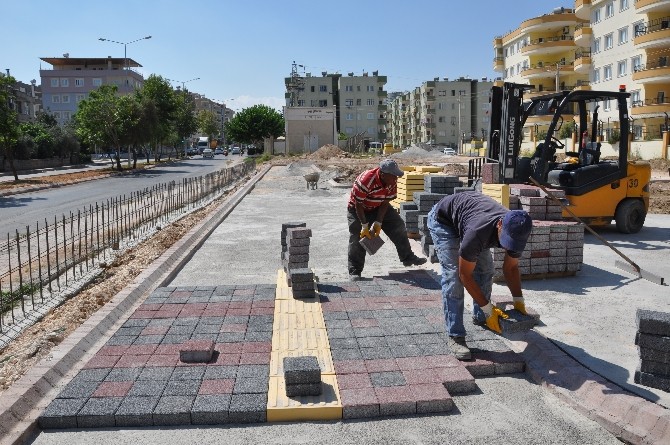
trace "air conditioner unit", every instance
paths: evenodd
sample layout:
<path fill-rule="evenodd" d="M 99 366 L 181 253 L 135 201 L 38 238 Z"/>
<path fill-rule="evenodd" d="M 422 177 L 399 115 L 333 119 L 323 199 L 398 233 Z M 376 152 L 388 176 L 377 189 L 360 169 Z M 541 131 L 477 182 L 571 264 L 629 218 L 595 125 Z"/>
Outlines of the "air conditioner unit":
<path fill-rule="evenodd" d="M 563 34 L 565 35 L 569 34 L 570 29 L 569 26 L 565 26 L 563 29 Z"/>

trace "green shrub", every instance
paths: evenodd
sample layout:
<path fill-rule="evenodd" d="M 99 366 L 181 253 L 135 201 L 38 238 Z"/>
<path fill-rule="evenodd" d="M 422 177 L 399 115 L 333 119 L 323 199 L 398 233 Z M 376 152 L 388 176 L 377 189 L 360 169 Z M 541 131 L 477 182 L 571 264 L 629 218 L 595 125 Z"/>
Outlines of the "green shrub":
<path fill-rule="evenodd" d="M 608 141 L 611 145 L 618 143 L 620 139 L 620 131 L 616 129 L 612 129 L 609 134 Z"/>

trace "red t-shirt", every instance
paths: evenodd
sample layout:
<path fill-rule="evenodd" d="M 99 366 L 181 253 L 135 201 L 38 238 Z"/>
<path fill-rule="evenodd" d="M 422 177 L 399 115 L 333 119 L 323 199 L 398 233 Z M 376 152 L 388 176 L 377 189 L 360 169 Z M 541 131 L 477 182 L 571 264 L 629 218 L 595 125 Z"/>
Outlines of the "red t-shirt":
<path fill-rule="evenodd" d="M 373 169 L 362 172 L 355 180 L 351 191 L 348 206 L 349 209 L 355 209 L 355 202 L 361 203 L 366 211 L 372 210 L 380 206 L 384 201 L 395 199 L 397 192 L 397 187 L 395 183 L 388 186 L 384 185 L 380 177 L 380 168 L 378 167 Z"/>

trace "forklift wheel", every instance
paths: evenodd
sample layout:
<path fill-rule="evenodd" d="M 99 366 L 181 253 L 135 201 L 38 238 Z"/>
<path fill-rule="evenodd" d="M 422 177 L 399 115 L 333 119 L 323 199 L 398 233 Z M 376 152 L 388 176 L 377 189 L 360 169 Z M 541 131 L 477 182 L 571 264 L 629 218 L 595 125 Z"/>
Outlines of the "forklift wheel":
<path fill-rule="evenodd" d="M 615 213 L 615 218 L 617 230 L 622 233 L 630 234 L 639 232 L 643 226 L 646 216 L 646 211 L 643 202 L 637 199 L 625 199 L 618 206 Z"/>

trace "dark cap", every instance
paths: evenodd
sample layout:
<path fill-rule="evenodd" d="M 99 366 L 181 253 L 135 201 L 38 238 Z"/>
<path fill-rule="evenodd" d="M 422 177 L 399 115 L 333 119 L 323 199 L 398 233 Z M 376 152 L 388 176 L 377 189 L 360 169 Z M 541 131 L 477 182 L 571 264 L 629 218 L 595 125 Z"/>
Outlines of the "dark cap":
<path fill-rule="evenodd" d="M 384 173 L 393 175 L 399 177 L 403 177 L 404 173 L 399 167 L 395 161 L 391 159 L 385 159 L 380 162 L 380 171 Z"/>
<path fill-rule="evenodd" d="M 526 211 L 520 210 L 511 210 L 504 215 L 502 222 L 502 229 L 499 240 L 502 247 L 506 250 L 521 253 L 524 249 L 532 229 L 532 220 L 530 216 Z"/>

